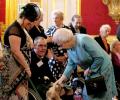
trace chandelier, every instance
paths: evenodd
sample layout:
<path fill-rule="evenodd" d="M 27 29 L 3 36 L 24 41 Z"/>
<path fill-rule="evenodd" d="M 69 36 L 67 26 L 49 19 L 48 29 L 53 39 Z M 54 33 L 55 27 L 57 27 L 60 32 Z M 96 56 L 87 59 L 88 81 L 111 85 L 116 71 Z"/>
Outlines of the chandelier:
<path fill-rule="evenodd" d="M 102 0 L 103 3 L 108 6 L 109 14 L 109 16 L 113 17 L 112 18 L 116 23 L 116 24 L 120 23 L 120 0 Z"/>

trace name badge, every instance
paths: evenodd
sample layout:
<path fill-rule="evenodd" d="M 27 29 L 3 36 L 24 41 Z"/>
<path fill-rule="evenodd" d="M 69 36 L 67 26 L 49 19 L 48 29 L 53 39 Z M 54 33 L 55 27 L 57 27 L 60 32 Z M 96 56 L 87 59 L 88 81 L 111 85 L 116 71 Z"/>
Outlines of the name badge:
<path fill-rule="evenodd" d="M 38 67 L 41 67 L 43 64 L 44 63 L 40 60 L 37 64 Z"/>

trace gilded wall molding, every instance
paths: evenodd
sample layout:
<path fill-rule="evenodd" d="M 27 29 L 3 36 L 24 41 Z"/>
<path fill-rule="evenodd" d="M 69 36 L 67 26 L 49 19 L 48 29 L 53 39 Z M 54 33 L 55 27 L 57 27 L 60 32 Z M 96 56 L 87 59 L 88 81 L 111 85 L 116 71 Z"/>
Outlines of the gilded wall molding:
<path fill-rule="evenodd" d="M 107 5 L 109 13 L 108 12 L 109 16 L 111 16 L 114 21 L 118 24 L 120 21 L 120 0 L 102 0 L 103 4 Z"/>

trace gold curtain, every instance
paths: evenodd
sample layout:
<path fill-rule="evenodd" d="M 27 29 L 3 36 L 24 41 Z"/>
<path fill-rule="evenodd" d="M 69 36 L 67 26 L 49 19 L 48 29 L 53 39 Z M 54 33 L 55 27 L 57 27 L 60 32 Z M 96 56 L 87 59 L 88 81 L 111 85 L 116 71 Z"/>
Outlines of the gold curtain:
<path fill-rule="evenodd" d="M 18 13 L 18 0 L 6 0 L 6 15 L 5 22 L 6 26 L 10 25 L 17 17 Z"/>
<path fill-rule="evenodd" d="M 77 0 L 76 4 L 77 2 L 76 6 L 77 4 L 77 14 L 81 15 L 81 0 Z"/>

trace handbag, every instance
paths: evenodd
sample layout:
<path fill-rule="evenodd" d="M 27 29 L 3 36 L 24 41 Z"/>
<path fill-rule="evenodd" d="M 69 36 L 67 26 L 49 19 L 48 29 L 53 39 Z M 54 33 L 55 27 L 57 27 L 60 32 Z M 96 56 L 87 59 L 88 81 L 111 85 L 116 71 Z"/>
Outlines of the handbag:
<path fill-rule="evenodd" d="M 87 80 L 85 80 L 86 90 L 87 88 L 87 94 L 89 95 L 98 96 L 105 92 L 106 90 L 107 92 L 106 84 L 105 83 L 104 76 L 100 75 L 100 76 L 94 78 L 90 78 Z"/>

